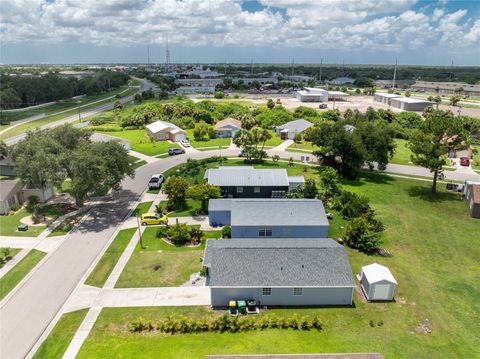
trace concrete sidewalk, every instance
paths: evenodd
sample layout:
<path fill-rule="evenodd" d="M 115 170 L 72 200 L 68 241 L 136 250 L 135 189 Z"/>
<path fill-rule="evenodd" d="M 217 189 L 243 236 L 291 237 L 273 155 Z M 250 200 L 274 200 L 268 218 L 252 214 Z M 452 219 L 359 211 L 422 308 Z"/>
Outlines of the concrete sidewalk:
<path fill-rule="evenodd" d="M 99 288 L 83 285 L 70 302 L 66 308 L 65 312 L 69 312 L 86 308 L 113 307 L 129 307 L 152 306 L 210 306 L 210 291 L 208 287 L 202 286 L 195 287 L 191 286 L 187 287 L 169 287 L 147 288 Z"/>
<path fill-rule="evenodd" d="M 286 151 L 286 148 L 293 144 L 295 142 L 292 140 L 286 140 L 279 145 L 270 149 L 272 151 Z"/>
<path fill-rule="evenodd" d="M 15 255 L 12 259 L 5 263 L 5 265 L 1 268 L 0 269 L 0 278 L 1 278 L 6 274 L 27 255 L 30 251 L 30 249 L 22 249 L 20 252 Z"/>

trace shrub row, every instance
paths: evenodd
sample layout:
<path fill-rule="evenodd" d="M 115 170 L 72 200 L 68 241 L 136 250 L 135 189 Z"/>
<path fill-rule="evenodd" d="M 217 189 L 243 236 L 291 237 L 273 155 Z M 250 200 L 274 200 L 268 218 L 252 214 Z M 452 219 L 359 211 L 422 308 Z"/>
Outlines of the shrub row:
<path fill-rule="evenodd" d="M 131 333 L 148 332 L 156 332 L 172 334 L 181 334 L 207 332 L 228 333 L 244 332 L 257 330 L 276 329 L 284 329 L 303 330 L 308 331 L 313 329 L 322 330 L 322 325 L 317 316 L 311 318 L 306 316 L 300 317 L 295 316 L 291 317 L 278 317 L 274 315 L 267 315 L 260 317 L 251 317 L 247 316 L 239 317 L 235 317 L 227 315 L 222 316 L 214 319 L 201 319 L 189 318 L 182 316 L 178 318 L 169 317 L 155 322 L 141 318 L 136 319 L 129 323 L 128 328 Z"/>

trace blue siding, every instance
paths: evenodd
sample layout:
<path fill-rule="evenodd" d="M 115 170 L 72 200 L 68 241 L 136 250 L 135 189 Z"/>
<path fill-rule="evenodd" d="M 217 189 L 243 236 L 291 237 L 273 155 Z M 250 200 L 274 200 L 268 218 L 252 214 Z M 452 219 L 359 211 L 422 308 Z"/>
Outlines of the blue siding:
<path fill-rule="evenodd" d="M 328 238 L 328 225 L 323 226 L 282 226 L 272 227 L 272 238 Z M 232 226 L 232 238 L 259 238 L 259 228 L 263 226 Z"/>
<path fill-rule="evenodd" d="M 209 214 L 209 218 L 210 224 L 215 223 L 217 226 L 230 225 L 231 220 L 231 216 L 230 211 L 210 211 Z"/>

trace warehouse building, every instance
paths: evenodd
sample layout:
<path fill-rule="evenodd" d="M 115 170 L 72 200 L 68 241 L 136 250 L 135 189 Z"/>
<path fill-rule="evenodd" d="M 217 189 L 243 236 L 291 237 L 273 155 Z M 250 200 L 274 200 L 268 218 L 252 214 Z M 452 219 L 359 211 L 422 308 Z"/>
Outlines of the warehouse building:
<path fill-rule="evenodd" d="M 434 92 L 439 94 L 452 95 L 458 93 L 471 96 L 480 96 L 480 84 L 472 84 L 457 82 L 437 82 L 417 81 L 411 88 L 417 91 Z M 464 91 L 458 91 L 463 90 Z"/>
<path fill-rule="evenodd" d="M 398 97 L 390 99 L 390 106 L 406 111 L 422 111 L 426 108 L 433 105 L 435 103 L 423 99 L 408 97 Z"/>
<path fill-rule="evenodd" d="M 403 97 L 402 95 L 387 93 L 375 93 L 374 96 L 374 101 L 383 103 L 389 105 L 391 104 L 391 99 L 396 98 Z"/>
<path fill-rule="evenodd" d="M 231 238 L 327 238 L 329 224 L 322 201 L 315 199 L 245 199 L 210 199 L 209 204 L 209 220 L 211 225 L 231 225 Z"/>
<path fill-rule="evenodd" d="M 207 240 L 203 262 L 207 273 L 206 286 L 210 287 L 211 295 L 211 306 L 216 307 L 226 307 L 231 300 L 255 300 L 260 306 L 324 306 L 337 305 L 348 306 L 352 304 L 355 285 L 351 269 L 344 248 L 333 240 L 325 238 L 307 239 L 243 239 L 231 240 L 227 239 Z"/>
<path fill-rule="evenodd" d="M 305 87 L 304 90 L 300 90 L 296 92 L 296 96 L 299 101 L 304 102 L 327 102 L 328 100 L 328 91 L 324 89 L 319 88 L 315 88 Z"/>

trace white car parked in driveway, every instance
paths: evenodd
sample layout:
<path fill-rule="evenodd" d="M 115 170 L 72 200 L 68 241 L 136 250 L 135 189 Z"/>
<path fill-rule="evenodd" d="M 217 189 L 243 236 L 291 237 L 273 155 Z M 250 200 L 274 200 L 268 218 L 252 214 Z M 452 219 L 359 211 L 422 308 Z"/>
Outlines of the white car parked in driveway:
<path fill-rule="evenodd" d="M 153 174 L 148 184 L 148 187 L 151 191 L 151 189 L 159 189 L 164 180 L 164 176 L 161 174 Z"/>
<path fill-rule="evenodd" d="M 184 140 L 183 140 L 180 142 L 182 146 L 186 148 L 191 146 L 189 142 L 190 141 L 186 139 Z"/>

